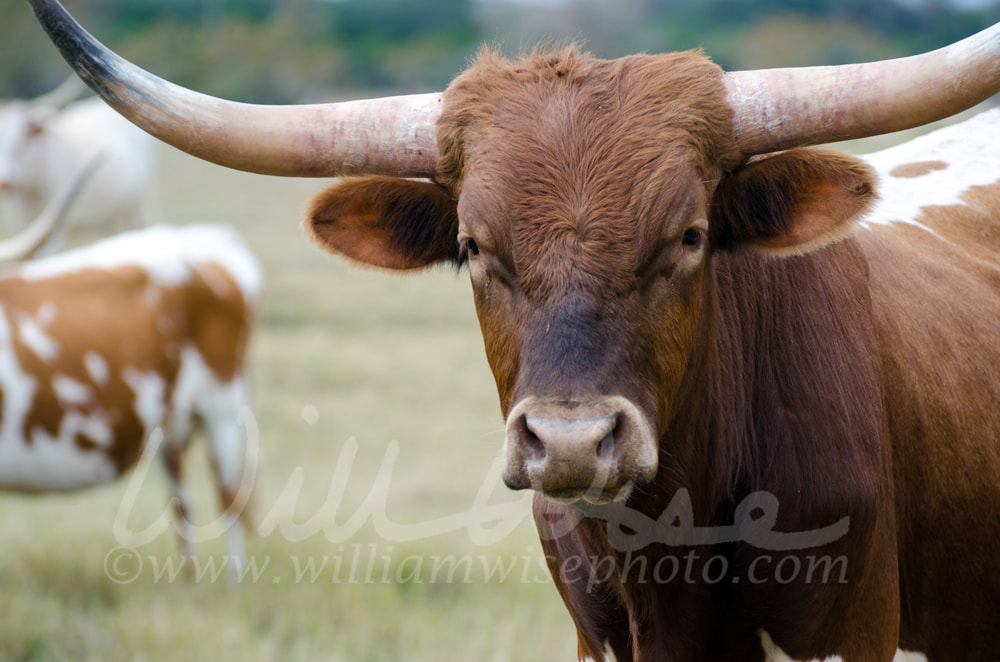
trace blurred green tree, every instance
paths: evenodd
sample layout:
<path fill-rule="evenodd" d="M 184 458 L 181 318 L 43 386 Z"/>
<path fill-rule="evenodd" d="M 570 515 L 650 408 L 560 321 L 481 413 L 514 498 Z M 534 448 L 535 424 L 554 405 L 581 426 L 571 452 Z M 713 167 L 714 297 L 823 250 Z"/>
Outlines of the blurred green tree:
<path fill-rule="evenodd" d="M 70 0 L 69 9 L 102 41 L 152 71 L 186 86 L 233 98 L 277 103 L 329 97 L 331 90 L 391 89 L 398 91 L 442 89 L 484 40 L 520 52 L 549 37 L 556 42 L 580 41 L 602 58 L 638 51 L 658 52 L 703 46 L 725 68 L 849 62 L 924 51 L 955 41 L 1000 20 L 1000 0 L 973 11 L 957 9 L 951 1 L 786 0 L 580 0 L 542 6 L 495 0 L 436 0 L 428 3 L 409 0 Z M 51 89 L 70 72 L 38 28 L 26 1 L 1 0 L 4 4 L 0 30 L 0 96 L 33 96 Z"/>

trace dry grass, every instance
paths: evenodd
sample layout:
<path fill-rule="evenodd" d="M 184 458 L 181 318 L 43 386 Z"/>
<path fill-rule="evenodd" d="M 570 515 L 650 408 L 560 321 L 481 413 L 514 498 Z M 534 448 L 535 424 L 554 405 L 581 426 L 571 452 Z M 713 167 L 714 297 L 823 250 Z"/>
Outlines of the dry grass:
<path fill-rule="evenodd" d="M 79 494 L 31 498 L 1 494 L 0 536 L 6 543 L 0 559 L 0 660 L 283 660 L 573 660 L 576 635 L 554 588 L 547 582 L 525 495 L 509 493 L 490 470 L 502 443 L 502 426 L 465 275 L 442 270 L 404 278 L 351 269 L 310 246 L 298 226 L 299 211 L 324 182 L 270 179 L 222 170 L 164 149 L 160 208 L 172 223 L 217 222 L 237 224 L 265 266 L 267 287 L 253 353 L 253 375 L 263 457 L 256 496 L 257 520 L 268 528 L 248 545 L 256 571 L 235 587 L 209 577 L 172 580 L 156 571 L 178 556 L 173 536 L 165 533 L 137 550 L 144 566 L 135 581 L 117 584 L 104 571 L 108 554 L 120 544 L 112 527 L 129 481 Z M 132 530 L 142 530 L 165 510 L 166 487 L 155 469 L 143 483 L 129 520 Z M 203 445 L 198 443 L 189 471 L 198 522 L 208 523 L 217 515 Z M 501 528 L 482 538 L 490 523 L 465 529 L 483 518 L 481 511 L 464 518 L 482 489 L 494 504 L 504 504 Z M 222 562 L 223 540 L 214 539 L 197 546 L 200 562 Z M 399 451 L 389 480 L 377 480 L 393 450 Z M 464 562 L 449 580 L 446 556 Z M 338 465 L 351 469 L 342 483 L 331 480 Z M 369 511 L 383 513 L 391 525 L 377 525 Z M 509 570 L 502 581 L 498 573 L 498 562 Z M 136 567 L 120 560 L 122 572 Z"/>

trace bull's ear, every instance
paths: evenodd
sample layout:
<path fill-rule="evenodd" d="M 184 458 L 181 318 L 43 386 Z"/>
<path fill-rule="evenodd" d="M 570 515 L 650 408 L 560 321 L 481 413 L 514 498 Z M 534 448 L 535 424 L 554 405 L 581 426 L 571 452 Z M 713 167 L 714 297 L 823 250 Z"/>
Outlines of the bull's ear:
<path fill-rule="evenodd" d="M 847 235 L 855 222 L 869 207 L 875 198 L 873 173 L 868 166 L 859 160 L 839 153 L 799 149 L 769 156 L 751 163 L 724 177 L 715 192 L 710 217 L 712 244 L 722 249 L 748 246 L 770 254 L 799 254 L 833 242 Z"/>
<path fill-rule="evenodd" d="M 389 269 L 415 269 L 429 266 L 437 262 L 458 260 L 457 231 L 458 226 L 457 203 L 447 190 L 437 184 L 389 177 L 373 176 L 348 179 L 329 188 L 314 198 L 307 213 L 306 223 L 314 240 L 327 250 L 363 264 Z"/>

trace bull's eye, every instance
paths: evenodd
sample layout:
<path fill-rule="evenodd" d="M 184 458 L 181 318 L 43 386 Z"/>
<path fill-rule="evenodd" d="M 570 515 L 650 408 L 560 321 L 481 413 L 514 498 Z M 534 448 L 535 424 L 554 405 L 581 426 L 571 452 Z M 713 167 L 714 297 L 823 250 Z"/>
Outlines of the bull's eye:
<path fill-rule="evenodd" d="M 475 240 L 470 237 L 466 236 L 464 237 L 460 237 L 459 248 L 459 264 L 460 266 L 468 264 L 472 260 L 477 259 L 480 254 L 480 251 L 478 245 Z"/>
<path fill-rule="evenodd" d="M 699 245 L 702 239 L 703 234 L 702 231 L 696 228 L 688 228 L 684 233 L 681 244 L 687 247 L 694 247 Z"/>

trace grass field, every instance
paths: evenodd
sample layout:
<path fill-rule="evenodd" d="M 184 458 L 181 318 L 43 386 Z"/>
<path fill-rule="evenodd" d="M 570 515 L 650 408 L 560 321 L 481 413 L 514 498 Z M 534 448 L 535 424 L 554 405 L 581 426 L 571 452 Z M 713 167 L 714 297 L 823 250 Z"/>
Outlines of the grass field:
<path fill-rule="evenodd" d="M 466 275 L 443 269 L 406 277 L 353 269 L 311 247 L 299 225 L 300 211 L 325 182 L 266 178 L 223 170 L 164 148 L 159 206 L 163 218 L 175 223 L 215 222 L 236 224 L 264 265 L 267 283 L 251 357 L 262 454 L 254 505 L 259 534 L 247 542 L 251 565 L 242 581 L 230 587 L 222 576 L 225 548 L 221 535 L 198 544 L 194 577 L 176 576 L 177 543 L 169 531 L 129 553 L 128 546 L 166 510 L 167 488 L 157 467 L 114 485 L 77 494 L 34 497 L 0 494 L 0 660 L 146 661 L 231 660 L 570 660 L 575 655 L 575 631 L 543 569 L 527 496 L 505 490 L 494 467 L 504 437 L 495 388 L 485 360 Z M 188 463 L 196 521 L 208 526 L 217 515 L 204 444 L 197 443 Z M 130 489 L 139 488 L 134 505 L 126 497 Z M 127 527 L 113 525 L 122 516 Z"/>

